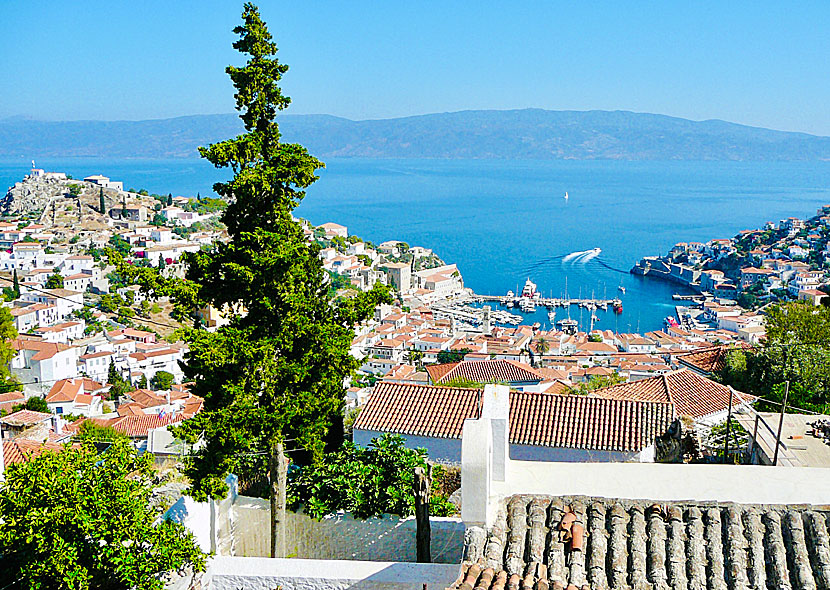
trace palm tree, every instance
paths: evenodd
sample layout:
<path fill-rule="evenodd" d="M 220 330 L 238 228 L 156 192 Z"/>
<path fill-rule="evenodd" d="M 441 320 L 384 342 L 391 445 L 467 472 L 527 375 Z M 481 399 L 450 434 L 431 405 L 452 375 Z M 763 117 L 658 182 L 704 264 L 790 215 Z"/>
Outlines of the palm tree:
<path fill-rule="evenodd" d="M 424 356 L 424 353 L 413 348 L 408 351 L 407 356 L 407 360 L 412 363 L 417 367 L 422 367 L 422 360 Z"/>
<path fill-rule="evenodd" d="M 543 337 L 539 337 L 536 342 L 536 349 L 539 354 L 542 355 L 546 354 L 550 349 L 548 341 Z"/>

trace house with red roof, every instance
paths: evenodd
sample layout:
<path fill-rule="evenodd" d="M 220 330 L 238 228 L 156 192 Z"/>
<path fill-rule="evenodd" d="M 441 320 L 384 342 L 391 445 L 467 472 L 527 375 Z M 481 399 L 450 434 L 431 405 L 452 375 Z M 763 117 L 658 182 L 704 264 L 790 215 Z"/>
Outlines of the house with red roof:
<path fill-rule="evenodd" d="M 30 393 L 45 394 L 57 380 L 77 377 L 78 348 L 60 343 L 46 342 L 40 339 L 26 336 L 21 336 L 11 341 L 11 346 L 16 352 L 10 364 L 12 374 L 25 384 L 23 389 Z"/>
<path fill-rule="evenodd" d="M 593 391 L 590 396 L 608 399 L 642 401 L 650 401 L 672 404 L 678 416 L 688 416 L 698 424 L 708 426 L 720 423 L 726 420 L 731 398 L 732 412 L 750 409 L 757 399 L 755 396 L 740 392 L 704 377 L 691 370 L 682 369 L 649 378 L 625 383 Z"/>
<path fill-rule="evenodd" d="M 56 382 L 47 394 L 45 400 L 50 410 L 57 415 L 79 414 L 90 417 L 103 415 L 103 399 L 101 395 L 107 388 L 102 384 L 87 378 L 76 378 L 74 379 L 64 379 Z"/>
<path fill-rule="evenodd" d="M 353 437 L 354 443 L 364 447 L 373 439 L 385 433 L 401 434 L 409 448 L 425 447 L 431 460 L 447 463 L 459 463 L 461 459 L 461 436 L 465 420 L 480 418 L 484 397 L 490 389 L 503 389 L 509 406 L 508 422 L 510 458 L 531 461 L 599 462 L 616 461 L 653 461 L 655 437 L 665 432 L 674 418 L 674 406 L 664 401 L 641 401 L 546 393 L 507 392 L 507 387 L 487 385 L 487 390 L 436 386 L 386 383 L 380 382 L 354 424 Z"/>

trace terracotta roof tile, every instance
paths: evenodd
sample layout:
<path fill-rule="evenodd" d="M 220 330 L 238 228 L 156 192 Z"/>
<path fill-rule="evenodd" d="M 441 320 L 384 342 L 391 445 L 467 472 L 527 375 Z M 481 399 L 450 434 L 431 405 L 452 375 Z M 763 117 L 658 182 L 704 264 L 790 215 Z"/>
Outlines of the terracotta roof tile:
<path fill-rule="evenodd" d="M 830 515 L 826 507 L 800 506 L 763 506 L 685 502 L 664 503 L 580 497 L 512 496 L 498 512 L 494 526 L 487 530 L 477 526 L 468 529 L 460 575 L 450 588 L 461 590 L 547 590 L 615 588 L 824 588 L 830 566 L 830 553 L 819 548 L 826 546 L 826 522 Z"/>
<path fill-rule="evenodd" d="M 8 415 L 0 419 L 0 423 L 12 426 L 27 426 L 43 422 L 51 418 L 52 414 L 23 409 Z"/>
<path fill-rule="evenodd" d="M 639 451 L 667 428 L 674 416 L 672 404 L 545 393 L 530 393 L 510 392 L 510 441 L 515 444 L 606 450 Z M 354 429 L 381 432 L 389 432 L 437 438 L 461 438 L 464 419 L 480 417 L 481 390 L 382 382 L 378 384 L 355 423 Z"/>
<path fill-rule="evenodd" d="M 458 378 L 484 383 L 497 383 L 536 382 L 545 380 L 545 376 L 526 364 L 511 360 L 498 359 L 498 360 L 468 360 L 442 365 L 431 365 L 426 367 L 431 379 L 436 384 Z"/>
<path fill-rule="evenodd" d="M 3 457 L 5 466 L 24 462 L 33 459 L 47 451 L 60 452 L 66 448 L 64 445 L 51 442 L 40 442 L 26 439 L 16 438 L 16 439 L 3 441 Z"/>
<path fill-rule="evenodd" d="M 672 403 L 679 415 L 687 415 L 697 419 L 727 410 L 729 404 L 730 388 L 701 376 L 690 370 L 683 369 L 649 378 L 625 383 L 593 391 L 593 396 L 609 399 L 622 399 Z M 756 398 L 748 394 L 737 392 L 732 404 L 753 403 Z"/>

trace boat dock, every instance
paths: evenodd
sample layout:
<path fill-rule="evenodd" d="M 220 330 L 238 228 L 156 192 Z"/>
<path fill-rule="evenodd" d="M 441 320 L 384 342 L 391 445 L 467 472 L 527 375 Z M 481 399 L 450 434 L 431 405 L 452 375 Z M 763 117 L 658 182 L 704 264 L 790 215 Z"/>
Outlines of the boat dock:
<path fill-rule="evenodd" d="M 495 302 L 505 306 L 511 303 L 518 307 L 522 301 L 529 301 L 535 306 L 549 308 L 576 306 L 592 309 L 613 307 L 622 303 L 621 299 L 566 298 L 531 298 L 518 296 L 504 296 L 482 295 L 475 294 L 470 297 L 470 301 L 483 302 Z"/>

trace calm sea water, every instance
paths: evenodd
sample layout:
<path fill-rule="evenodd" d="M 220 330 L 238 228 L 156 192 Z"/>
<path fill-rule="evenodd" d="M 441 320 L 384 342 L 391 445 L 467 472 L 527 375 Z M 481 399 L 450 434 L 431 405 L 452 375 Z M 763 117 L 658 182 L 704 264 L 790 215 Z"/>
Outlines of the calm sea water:
<path fill-rule="evenodd" d="M 507 161 L 386 160 L 331 159 L 297 213 L 317 224 L 333 220 L 348 226 L 350 232 L 374 242 L 397 239 L 434 249 L 444 260 L 457 263 L 468 286 L 483 294 L 505 294 L 531 278 L 545 295 L 563 295 L 566 287 L 570 296 L 615 297 L 621 284 L 626 287 L 622 316 L 600 311 L 598 327 L 629 331 L 659 329 L 665 316 L 675 312 L 671 297 L 678 287 L 628 274 L 628 270 L 641 256 L 662 253 L 679 241 L 699 241 L 732 236 L 740 230 L 790 216 L 808 217 L 830 200 L 830 163 Z M 125 187 L 146 188 L 151 192 L 190 195 L 211 193 L 211 184 L 229 175 L 200 160 L 116 160 L 75 158 L 37 161 L 38 167 L 70 173 L 77 178 L 98 172 L 124 182 Z M 30 161 L 0 161 L 0 186 L 9 186 L 26 174 Z M 600 247 L 603 253 L 589 261 L 568 254 Z M 547 323 L 546 313 L 539 312 L 527 320 Z M 580 312 L 574 307 L 571 317 L 580 320 Z M 583 311 L 583 327 L 587 327 L 588 313 Z"/>

